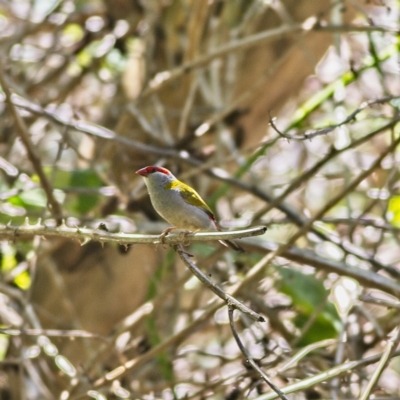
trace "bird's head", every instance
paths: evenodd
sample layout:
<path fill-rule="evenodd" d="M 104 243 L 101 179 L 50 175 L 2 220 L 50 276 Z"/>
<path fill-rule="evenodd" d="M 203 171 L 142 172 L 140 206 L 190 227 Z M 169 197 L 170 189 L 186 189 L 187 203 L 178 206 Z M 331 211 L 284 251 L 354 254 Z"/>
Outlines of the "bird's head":
<path fill-rule="evenodd" d="M 148 166 L 143 168 L 136 171 L 136 174 L 140 175 L 145 178 L 145 182 L 150 181 L 154 183 L 157 183 L 161 184 L 169 182 L 176 180 L 175 176 L 167 169 L 161 167 L 155 166 Z"/>

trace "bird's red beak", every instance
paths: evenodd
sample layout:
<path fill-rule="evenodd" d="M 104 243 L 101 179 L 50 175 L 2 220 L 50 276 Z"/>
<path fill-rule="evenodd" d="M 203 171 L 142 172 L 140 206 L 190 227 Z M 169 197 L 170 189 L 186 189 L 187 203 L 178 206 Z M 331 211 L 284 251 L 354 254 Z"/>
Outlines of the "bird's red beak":
<path fill-rule="evenodd" d="M 135 172 L 135 173 L 144 177 L 147 177 L 149 173 L 147 170 L 147 167 L 140 169 Z"/>

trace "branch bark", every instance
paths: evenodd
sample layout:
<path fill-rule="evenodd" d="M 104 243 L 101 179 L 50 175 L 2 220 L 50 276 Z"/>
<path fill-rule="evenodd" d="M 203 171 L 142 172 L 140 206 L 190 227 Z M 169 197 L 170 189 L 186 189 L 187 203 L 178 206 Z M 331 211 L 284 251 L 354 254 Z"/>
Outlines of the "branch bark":
<path fill-rule="evenodd" d="M 160 235 L 150 235 L 130 233 L 114 233 L 108 232 L 103 229 L 93 229 L 67 226 L 64 222 L 59 227 L 47 226 L 41 223 L 41 221 L 34 225 L 30 225 L 28 219 L 24 225 L 19 226 L 5 225 L 0 225 L 0 240 L 7 240 L 26 239 L 36 235 L 44 237 L 61 237 L 79 240 L 83 245 L 92 240 L 102 242 L 112 242 L 124 245 L 137 244 L 161 244 Z M 163 242 L 170 245 L 185 243 L 214 240 L 221 240 L 238 239 L 246 237 L 256 236 L 264 234 L 267 228 L 263 226 L 227 232 L 202 232 L 190 233 L 182 237 L 178 229 L 164 237 Z"/>

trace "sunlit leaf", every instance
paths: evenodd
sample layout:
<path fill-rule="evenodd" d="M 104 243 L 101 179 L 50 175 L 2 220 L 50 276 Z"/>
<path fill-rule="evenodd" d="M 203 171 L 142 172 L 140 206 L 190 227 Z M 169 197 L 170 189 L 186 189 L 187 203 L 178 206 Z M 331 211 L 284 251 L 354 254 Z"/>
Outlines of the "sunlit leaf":
<path fill-rule="evenodd" d="M 15 277 L 14 282 L 17 286 L 24 290 L 28 289 L 30 287 L 31 283 L 31 279 L 30 275 L 28 271 L 25 271 Z"/>
<path fill-rule="evenodd" d="M 400 227 L 400 196 L 394 196 L 390 198 L 388 206 L 388 219 L 391 224 L 396 227 Z"/>
<path fill-rule="evenodd" d="M 47 203 L 47 198 L 43 189 L 39 188 L 35 188 L 25 191 L 24 191 L 17 195 L 12 197 L 8 200 L 11 204 L 15 206 L 19 206 L 23 207 L 27 209 L 38 208 L 42 208 L 46 207 Z"/>
<path fill-rule="evenodd" d="M 0 262 L 1 260 L 1 269 L 4 271 L 8 271 L 15 267 L 17 264 L 15 247 L 6 242 L 2 242 L 0 247 L 1 253 Z"/>
<path fill-rule="evenodd" d="M 9 336 L 1 334 L 0 335 L 0 361 L 4 360 L 7 354 L 7 352 L 9 341 Z"/>
<path fill-rule="evenodd" d="M 71 23 L 73 24 L 68 24 L 63 30 L 62 35 L 63 33 L 62 40 L 65 46 L 70 46 L 79 41 L 82 40 L 83 36 L 84 36 L 84 32 L 82 28 L 79 24 Z"/>

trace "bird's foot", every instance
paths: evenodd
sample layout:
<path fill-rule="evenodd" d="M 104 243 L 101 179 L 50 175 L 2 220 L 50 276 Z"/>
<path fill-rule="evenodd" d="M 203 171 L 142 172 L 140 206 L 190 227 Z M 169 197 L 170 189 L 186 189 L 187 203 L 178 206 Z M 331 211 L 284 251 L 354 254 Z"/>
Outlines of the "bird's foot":
<path fill-rule="evenodd" d="M 169 227 L 163 231 L 159 237 L 160 242 L 163 246 L 164 247 L 165 242 L 165 238 L 169 233 L 170 232 L 174 230 L 178 229 L 180 228 L 174 227 Z"/>
<path fill-rule="evenodd" d="M 179 238 L 182 242 L 183 247 L 184 246 L 188 246 L 190 244 L 190 240 L 187 240 L 187 236 L 191 234 L 195 233 L 199 230 L 190 231 L 192 230 L 182 230 L 179 234 Z M 165 229 L 161 234 L 159 238 L 161 244 L 164 245 L 165 243 L 165 238 L 171 231 L 179 229 L 181 229 L 177 227 L 172 227 Z M 189 254 L 188 252 L 188 255 L 193 256 Z"/>
<path fill-rule="evenodd" d="M 187 230 L 183 230 L 179 233 L 179 237 L 182 242 L 183 246 L 188 246 L 190 244 L 190 240 L 187 239 L 187 236 L 196 232 L 196 231 Z"/>

